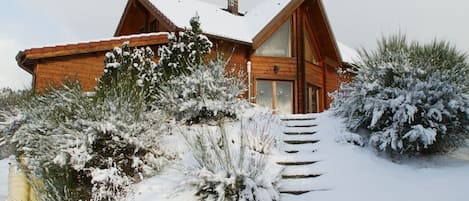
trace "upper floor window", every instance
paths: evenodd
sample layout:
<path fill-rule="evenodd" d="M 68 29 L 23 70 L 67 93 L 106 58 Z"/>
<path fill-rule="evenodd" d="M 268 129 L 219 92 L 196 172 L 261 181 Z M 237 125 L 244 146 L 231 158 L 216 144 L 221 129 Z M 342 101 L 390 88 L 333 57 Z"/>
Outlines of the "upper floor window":
<path fill-rule="evenodd" d="M 305 59 L 306 61 L 314 64 L 318 64 L 318 59 L 315 50 L 312 45 L 310 38 L 308 35 L 309 34 L 304 34 L 305 52 Z"/>
<path fill-rule="evenodd" d="M 255 54 L 258 56 L 262 56 L 283 57 L 291 57 L 292 53 L 291 48 L 291 21 L 289 20 L 283 24 L 276 32 L 257 49 Z"/>

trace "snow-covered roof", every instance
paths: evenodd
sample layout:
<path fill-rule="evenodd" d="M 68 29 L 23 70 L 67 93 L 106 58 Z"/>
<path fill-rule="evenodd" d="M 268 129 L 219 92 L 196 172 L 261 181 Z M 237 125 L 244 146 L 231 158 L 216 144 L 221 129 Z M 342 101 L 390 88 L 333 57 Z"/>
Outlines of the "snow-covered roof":
<path fill-rule="evenodd" d="M 346 45 L 339 41 L 337 41 L 338 48 L 340 52 L 342 59 L 343 62 L 349 63 L 351 64 L 358 61 L 359 57 L 359 55 L 357 51 L 350 47 Z"/>
<path fill-rule="evenodd" d="M 255 36 L 284 8 L 293 0 L 247 0 L 239 1 L 239 11 L 245 16 L 240 16 L 234 15 L 224 10 L 227 6 L 226 0 L 149 0 L 165 16 L 179 28 L 189 27 L 189 20 L 197 14 L 202 22 L 202 28 L 206 34 L 214 35 L 249 43 L 252 43 Z"/>

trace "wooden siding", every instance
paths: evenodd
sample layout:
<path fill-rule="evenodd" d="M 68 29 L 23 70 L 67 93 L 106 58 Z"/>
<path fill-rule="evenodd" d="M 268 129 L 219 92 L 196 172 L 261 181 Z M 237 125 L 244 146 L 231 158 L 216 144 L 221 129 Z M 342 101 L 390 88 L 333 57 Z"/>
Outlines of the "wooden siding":
<path fill-rule="evenodd" d="M 326 92 L 325 96 L 326 96 L 327 103 L 326 105 L 326 109 L 328 109 L 332 100 L 327 94 L 336 91 L 338 88 L 340 83 L 339 82 L 339 78 L 335 68 L 328 66 L 326 71 L 326 75 L 325 76 L 327 77 L 326 82 L 326 87 L 325 85 Z"/>
<path fill-rule="evenodd" d="M 71 56 L 49 59 L 38 62 L 38 63 L 35 69 L 36 74 L 35 79 L 35 89 L 40 92 L 43 91 L 51 86 L 60 86 L 67 78 L 72 79 L 78 79 L 82 84 L 84 91 L 92 91 L 96 85 L 96 79 L 100 77 L 102 73 L 104 64 L 104 52 L 93 54 L 89 54 L 77 56 Z"/>
<path fill-rule="evenodd" d="M 307 83 L 311 84 L 320 88 L 323 88 L 324 82 L 323 74 L 323 70 L 320 66 L 312 64 L 313 63 L 306 62 L 306 79 Z"/>
<path fill-rule="evenodd" d="M 252 67 L 252 80 L 259 79 L 267 79 L 288 80 L 297 80 L 297 65 L 296 58 L 289 58 L 267 57 L 251 57 Z M 279 70 L 277 74 L 274 71 L 274 66 L 278 66 Z"/>
<path fill-rule="evenodd" d="M 227 69 L 235 69 L 236 71 L 240 70 L 247 74 L 247 65 L 250 49 L 250 47 L 243 45 L 237 44 L 233 42 L 225 41 L 217 39 L 209 38 L 212 42 L 214 46 L 213 47 L 210 54 L 207 59 L 215 59 L 220 56 L 224 59 L 228 60 Z"/>
<path fill-rule="evenodd" d="M 101 51 L 99 52 L 59 57 L 43 59 L 38 60 L 34 70 L 35 74 L 33 81 L 34 89 L 39 92 L 43 92 L 48 88 L 52 86 L 61 86 L 66 79 L 79 79 L 84 91 L 93 91 L 97 83 L 97 79 L 101 77 L 104 67 L 104 56 L 107 51 Z M 152 50 L 157 50 L 158 46 L 151 46 Z M 156 63 L 160 58 L 155 58 Z"/>

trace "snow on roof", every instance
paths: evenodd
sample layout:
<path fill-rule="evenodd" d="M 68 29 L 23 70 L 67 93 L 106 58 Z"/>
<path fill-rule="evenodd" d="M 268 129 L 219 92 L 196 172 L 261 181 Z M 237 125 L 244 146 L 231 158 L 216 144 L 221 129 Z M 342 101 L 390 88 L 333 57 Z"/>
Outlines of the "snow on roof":
<path fill-rule="evenodd" d="M 226 0 L 148 0 L 156 7 L 171 21 L 179 28 L 189 27 L 189 22 L 192 17 L 199 15 L 201 22 L 201 27 L 206 34 L 210 34 L 249 43 L 252 43 L 253 38 L 284 8 L 292 1 L 290 0 L 249 0 L 239 1 L 239 11 L 245 16 L 240 16 L 234 15 L 224 10 L 226 7 Z"/>
<path fill-rule="evenodd" d="M 354 63 L 359 60 L 359 55 L 357 51 L 350 47 L 346 45 L 339 41 L 337 41 L 338 48 L 340 52 L 342 59 L 343 62 L 350 63 L 350 64 Z"/>

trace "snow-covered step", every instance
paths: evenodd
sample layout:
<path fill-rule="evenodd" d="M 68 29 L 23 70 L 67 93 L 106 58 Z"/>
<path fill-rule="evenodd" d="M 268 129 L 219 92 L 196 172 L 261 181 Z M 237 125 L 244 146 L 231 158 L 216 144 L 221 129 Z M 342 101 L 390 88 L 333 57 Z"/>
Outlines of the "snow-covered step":
<path fill-rule="evenodd" d="M 328 190 L 332 189 L 332 186 L 328 183 L 327 179 L 321 176 L 318 177 L 308 178 L 283 179 L 279 182 L 279 189 L 281 193 L 289 193 L 296 194 L 296 192 L 306 192 L 324 190 Z"/>
<path fill-rule="evenodd" d="M 315 119 L 315 114 L 294 114 L 292 115 L 279 115 L 281 120 L 284 121 L 303 120 L 315 120 L 316 118 Z"/>
<path fill-rule="evenodd" d="M 314 144 L 320 141 L 318 140 L 283 140 L 284 143 L 296 145 L 309 144 Z"/>
<path fill-rule="evenodd" d="M 308 165 L 313 164 L 319 162 L 317 161 L 299 161 L 297 162 L 275 162 L 279 165 L 286 166 L 297 166 Z"/>
<path fill-rule="evenodd" d="M 295 166 L 286 166 L 283 171 L 282 174 L 283 175 L 312 175 L 316 174 L 317 175 L 321 175 L 325 174 L 326 170 L 325 172 L 324 162 L 315 162 L 317 163 L 307 165 Z"/>
<path fill-rule="evenodd" d="M 304 153 L 309 153 L 316 152 L 319 148 L 320 141 L 316 143 L 312 144 L 288 144 L 284 143 L 280 144 L 280 146 L 281 150 L 286 151 L 298 151 Z"/>
<path fill-rule="evenodd" d="M 317 124 L 315 120 L 291 120 L 289 121 L 284 121 L 284 125 L 288 127 L 296 127 L 300 126 L 307 127 L 312 127 L 317 126 Z"/>
<path fill-rule="evenodd" d="M 316 131 L 311 131 L 313 132 L 284 132 L 285 135 L 313 135 L 317 133 Z"/>
<path fill-rule="evenodd" d="M 283 131 L 284 131 L 285 134 L 300 134 L 305 133 L 303 134 L 309 133 L 313 134 L 318 131 L 316 127 L 285 127 Z"/>
<path fill-rule="evenodd" d="M 316 154 L 308 153 L 301 153 L 297 154 L 279 154 L 273 157 L 277 161 L 285 162 L 304 161 L 318 161 L 322 159 L 318 157 L 317 156 Z"/>
<path fill-rule="evenodd" d="M 319 137 L 316 135 L 283 135 L 282 138 L 282 140 L 286 141 L 293 140 L 303 140 L 305 141 L 310 140 L 319 141 Z"/>

